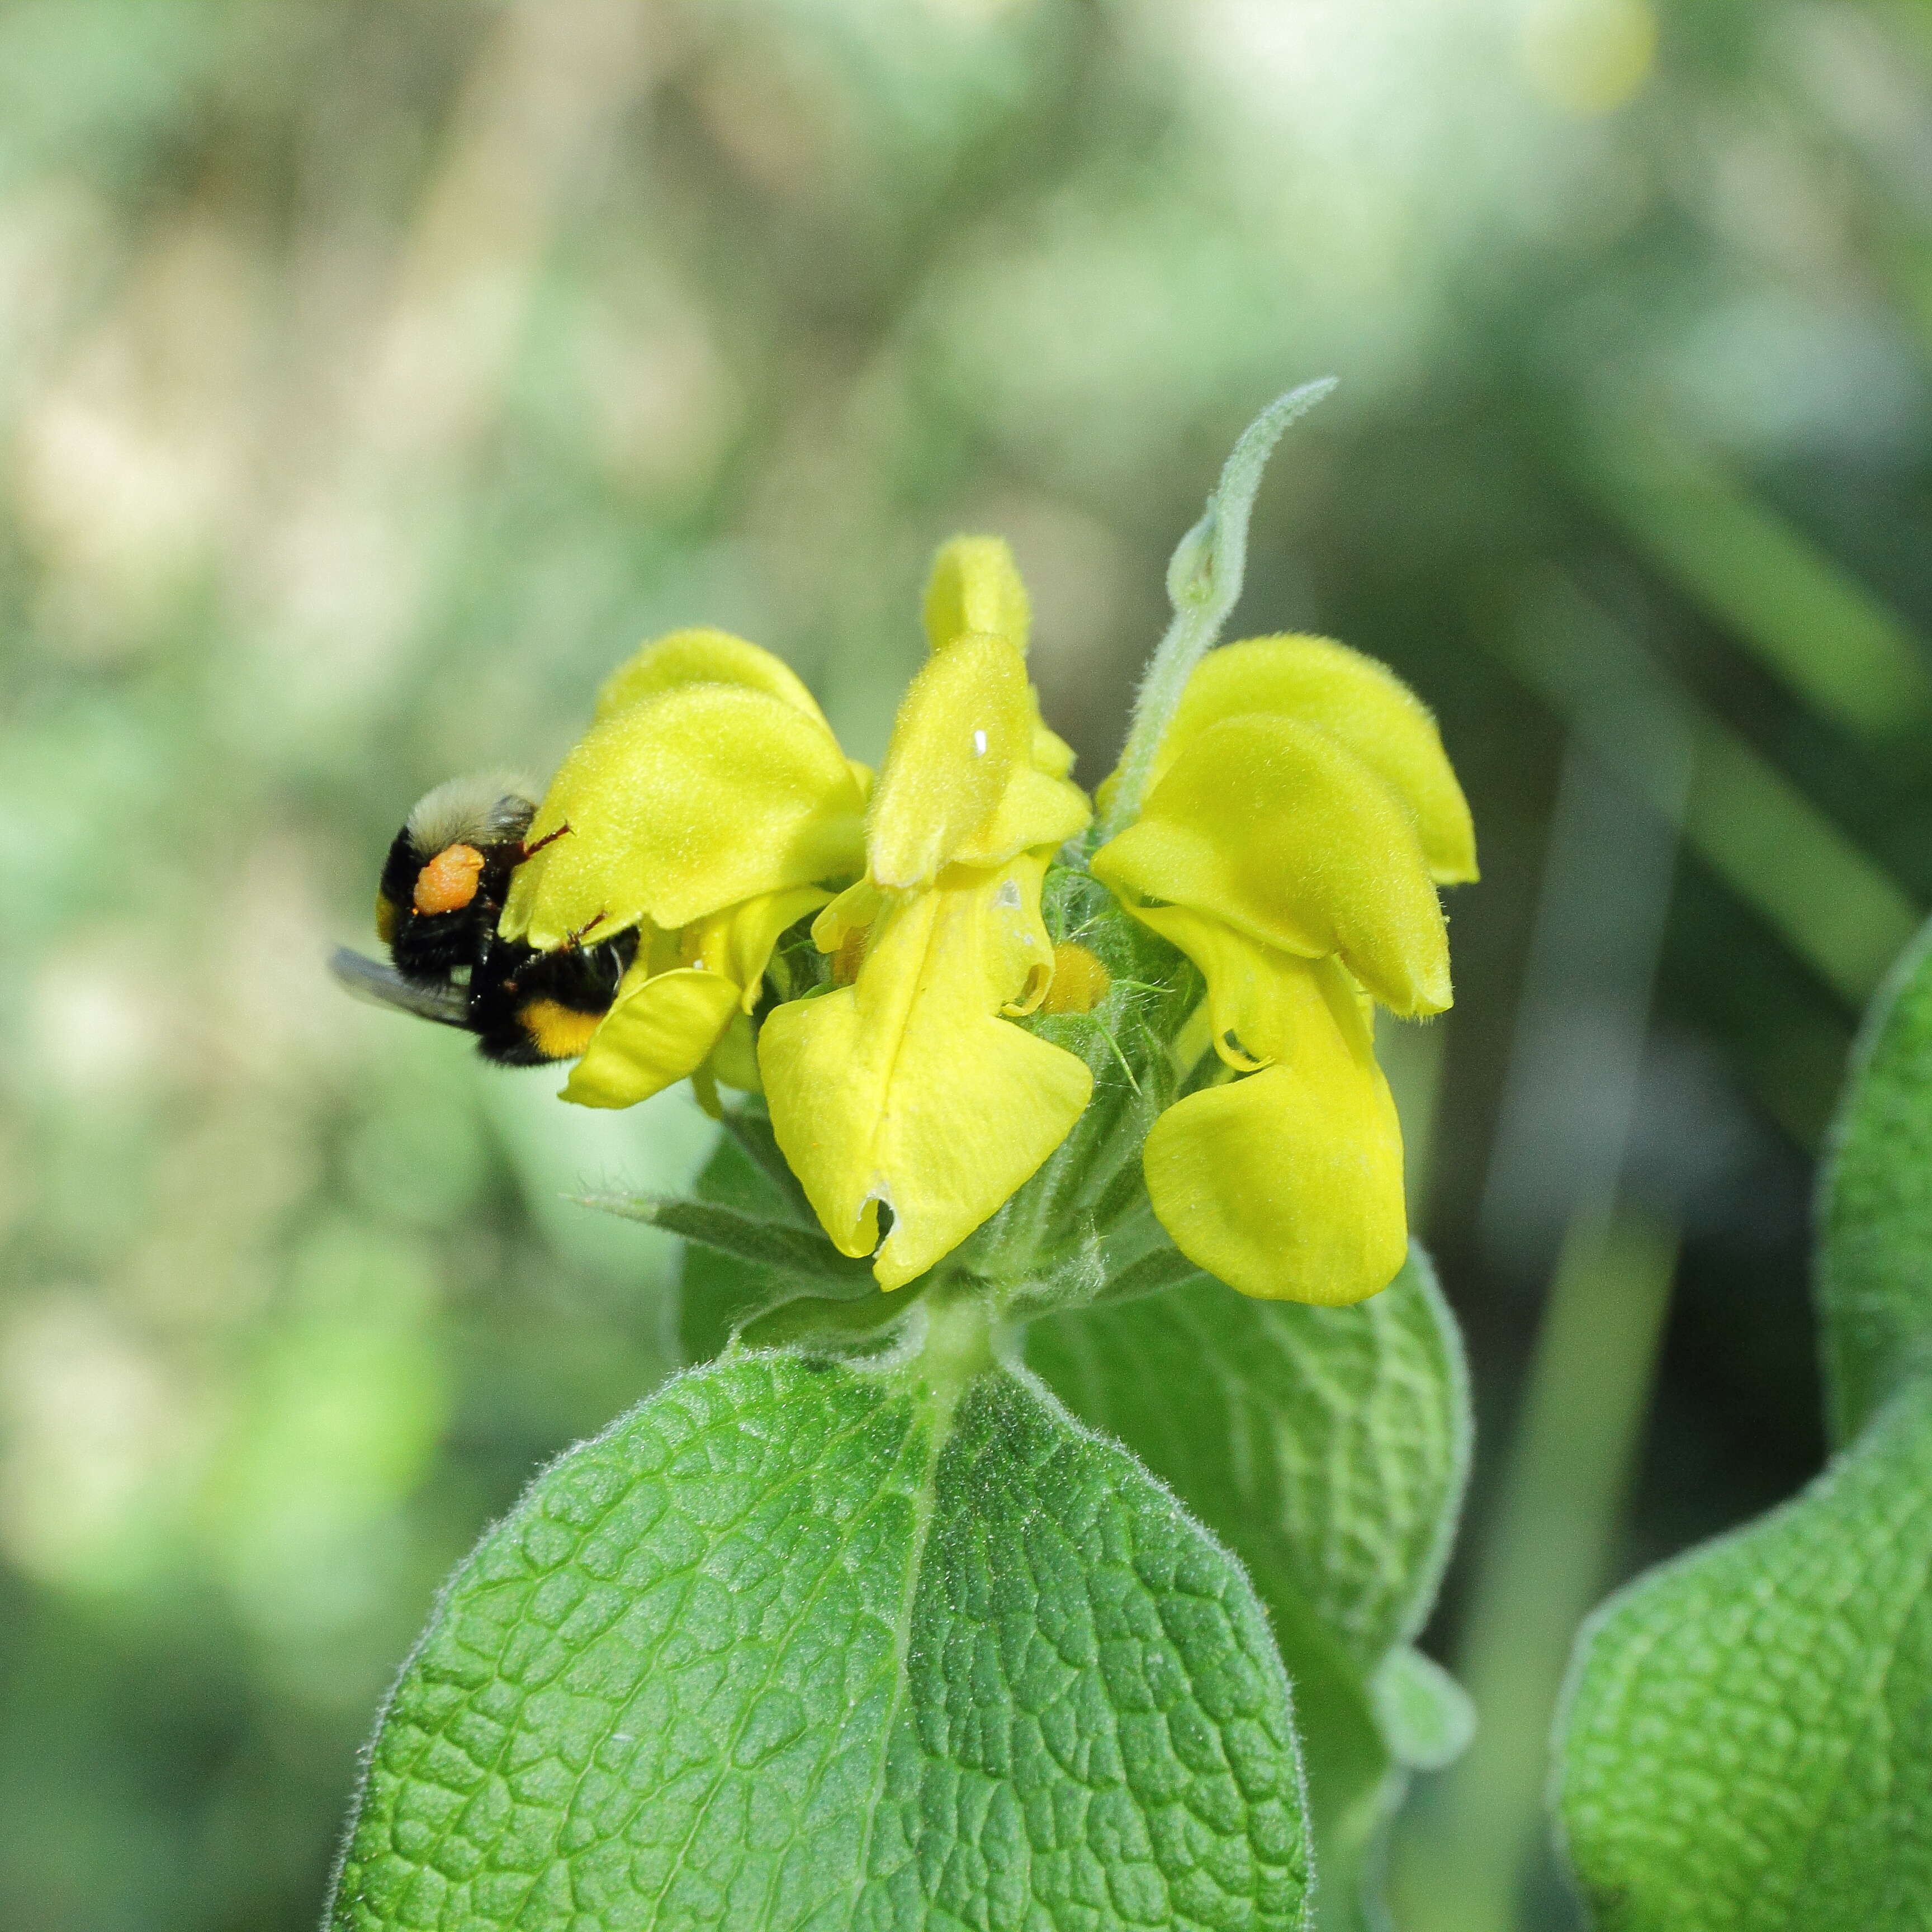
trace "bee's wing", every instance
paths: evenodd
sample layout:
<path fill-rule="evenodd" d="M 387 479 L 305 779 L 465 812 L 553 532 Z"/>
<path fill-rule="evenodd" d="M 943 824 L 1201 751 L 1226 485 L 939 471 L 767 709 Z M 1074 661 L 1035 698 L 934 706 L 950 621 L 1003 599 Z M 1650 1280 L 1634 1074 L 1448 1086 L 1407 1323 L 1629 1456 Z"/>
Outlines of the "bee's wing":
<path fill-rule="evenodd" d="M 348 992 L 362 999 L 460 1029 L 468 1027 L 469 1000 L 464 992 L 454 987 L 426 987 L 408 982 L 393 968 L 345 947 L 338 947 L 329 962 L 332 974 Z"/>

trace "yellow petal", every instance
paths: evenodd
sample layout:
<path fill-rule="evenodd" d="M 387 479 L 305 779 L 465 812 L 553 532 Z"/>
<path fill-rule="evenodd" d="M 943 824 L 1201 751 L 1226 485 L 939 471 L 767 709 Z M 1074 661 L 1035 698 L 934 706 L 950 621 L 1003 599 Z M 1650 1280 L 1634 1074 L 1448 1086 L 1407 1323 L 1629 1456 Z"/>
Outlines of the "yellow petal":
<path fill-rule="evenodd" d="M 1286 1050 L 1292 1014 L 1283 1010 L 1282 956 L 1238 932 L 1216 918 L 1182 907 L 1137 908 L 1135 916 L 1176 946 L 1199 968 L 1208 982 L 1207 1016 L 1210 1044 L 1222 1061 L 1240 1071 L 1253 1072 L 1280 1059 Z"/>
<path fill-rule="evenodd" d="M 805 915 L 827 904 L 833 896 L 822 888 L 808 886 L 762 896 L 687 927 L 680 936 L 680 953 L 683 964 L 722 974 L 742 987 L 743 1010 L 748 1013 L 756 1004 L 763 977 L 778 938 Z"/>
<path fill-rule="evenodd" d="M 981 928 L 985 964 L 992 983 L 1002 991 L 1000 1011 L 1010 1016 L 1024 1016 L 1037 1010 L 1047 996 L 1056 968 L 1056 948 L 1047 932 L 1041 910 L 1042 887 L 1051 855 L 1037 851 L 1020 854 L 1004 866 L 989 883 L 976 879 L 964 868 L 942 877 L 941 884 L 986 891 L 985 922 Z"/>
<path fill-rule="evenodd" d="M 869 879 L 861 879 L 833 899 L 814 920 L 812 936 L 819 952 L 836 953 L 850 934 L 865 931 L 878 918 L 885 897 Z"/>
<path fill-rule="evenodd" d="M 736 982 L 719 974 L 681 968 L 634 980 L 634 966 L 563 1089 L 560 1097 L 578 1104 L 601 1108 L 627 1108 L 691 1076 L 711 1054 L 727 1027 L 740 1010 L 741 988 Z"/>
<path fill-rule="evenodd" d="M 1068 776 L 1076 758 L 1072 747 L 1042 722 L 1037 714 L 1037 696 L 1034 694 L 1036 710 L 1032 736 L 1032 762 L 1035 768 L 1052 778 L 1063 778 Z"/>
<path fill-rule="evenodd" d="M 594 714 L 597 721 L 664 692 L 694 682 L 719 682 L 761 690 L 824 725 L 823 714 L 806 687 L 782 661 L 769 652 L 722 630 L 705 626 L 677 630 L 646 645 L 606 680 L 598 694 Z"/>
<path fill-rule="evenodd" d="M 1042 860 L 1023 860 L 998 874 L 949 873 L 934 890 L 893 898 L 881 916 L 856 985 L 776 1008 L 760 1030 L 760 1064 L 776 1138 L 832 1240 L 848 1255 L 872 1251 L 881 1202 L 894 1218 L 874 1268 L 882 1288 L 903 1286 L 952 1250 L 1034 1173 L 1068 1132 L 1091 1092 L 1091 1074 L 1078 1058 L 998 1016 L 1002 1009 L 1042 994 L 1051 955 L 1036 910 Z"/>
<path fill-rule="evenodd" d="M 1084 830 L 1091 820 L 1091 808 L 1078 788 L 1028 764 L 1014 770 L 994 812 L 951 852 L 952 862 L 980 868 L 998 867 L 1032 848 L 1055 848 Z"/>
<path fill-rule="evenodd" d="M 1017 771 L 1030 770 L 1033 710 L 1022 659 L 1011 643 L 992 634 L 962 637 L 930 658 L 910 685 L 900 706 L 886 758 L 874 790 L 867 826 L 867 847 L 872 876 L 882 885 L 903 890 L 930 884 L 968 841 L 991 820 Z"/>
<path fill-rule="evenodd" d="M 1274 956 L 1283 982 L 1274 1004 L 1289 1022 L 1283 1055 L 1264 1071 L 1194 1094 L 1165 1111 L 1148 1136 L 1143 1164 L 1154 1210 L 1180 1251 L 1199 1266 L 1248 1296 L 1329 1305 L 1351 1304 L 1385 1287 L 1402 1265 L 1406 1241 L 1400 1126 L 1352 990 L 1330 962 L 1304 963 Z"/>
<path fill-rule="evenodd" d="M 716 1044 L 706 1066 L 716 1082 L 746 1092 L 762 1093 L 763 1088 L 757 1060 L 755 1030 L 748 1015 L 742 1011 L 734 1016 Z"/>
<path fill-rule="evenodd" d="M 1039 722 L 1036 701 L 1016 650 L 998 637 L 980 634 L 962 637 L 930 660 L 908 688 L 872 800 L 866 836 L 872 875 L 880 884 L 903 890 L 927 885 L 949 864 L 996 868 L 1034 846 L 1055 847 L 1085 828 L 1092 815 L 1084 794 L 1061 776 L 1072 753 Z"/>
<path fill-rule="evenodd" d="M 1336 952 L 1380 1003 L 1403 1015 L 1441 1012 L 1451 1000 L 1445 927 L 1410 814 L 1388 786 L 1327 731 L 1284 718 L 1249 715 L 1222 721 L 1196 734 L 1149 795 L 1141 818 L 1095 854 L 1092 868 L 1136 912 L 1155 901 L 1209 914 L 1252 939 L 1309 959 Z"/>
<path fill-rule="evenodd" d="M 1332 640 L 1304 634 L 1244 640 L 1210 652 L 1194 671 L 1159 751 L 1154 773 L 1156 781 L 1199 733 L 1224 718 L 1252 712 L 1273 713 L 1320 726 L 1339 740 L 1401 797 L 1414 816 L 1426 860 L 1438 884 L 1468 882 L 1478 877 L 1474 832 L 1469 810 L 1430 711 L 1386 665 Z"/>
<path fill-rule="evenodd" d="M 716 1077 L 735 1086 L 756 1088 L 748 1021 L 776 941 L 789 927 L 831 897 L 822 889 L 805 887 L 760 896 L 671 935 L 656 931 L 620 984 L 616 1000 L 597 1028 L 561 1097 L 583 1105 L 616 1108 L 634 1104 L 694 1072 L 709 1058 Z M 743 1036 L 734 1051 L 730 1041 L 742 1024 Z"/>
<path fill-rule="evenodd" d="M 516 871 L 500 931 L 545 949 L 578 932 L 601 938 L 644 919 L 676 928 L 748 898 L 826 880 L 850 878 L 862 868 L 862 798 L 833 736 L 820 722 L 766 691 L 718 682 L 698 682 L 646 698 L 604 718 L 573 749 L 553 783 L 528 835 L 533 844 L 567 823 L 569 829 Z"/>
<path fill-rule="evenodd" d="M 1006 542 L 996 537 L 958 536 L 942 546 L 934 560 L 925 594 L 923 615 L 930 650 L 938 652 L 966 633 L 985 633 L 1003 637 L 1024 656 L 1028 644 L 1030 607 L 1023 582 Z"/>

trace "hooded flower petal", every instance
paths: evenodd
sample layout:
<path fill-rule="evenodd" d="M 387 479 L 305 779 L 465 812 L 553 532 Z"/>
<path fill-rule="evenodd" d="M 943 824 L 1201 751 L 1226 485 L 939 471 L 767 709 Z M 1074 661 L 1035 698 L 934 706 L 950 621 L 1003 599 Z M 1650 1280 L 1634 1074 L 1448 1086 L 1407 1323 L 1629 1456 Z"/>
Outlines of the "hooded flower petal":
<path fill-rule="evenodd" d="M 989 633 L 957 638 L 930 658 L 907 689 L 874 791 L 866 830 L 871 874 L 881 886 L 904 890 L 928 886 L 993 820 L 1017 776 L 1031 769 L 1032 707 L 1023 658 L 1008 640 Z"/>
<path fill-rule="evenodd" d="M 1072 753 L 1042 725 L 1025 670 L 1026 596 L 1004 543 L 962 538 L 941 550 L 928 586 L 925 614 L 932 653 L 903 700 L 867 820 L 868 875 L 826 908 L 813 928 L 815 944 L 836 958 L 836 990 L 776 1010 L 761 1030 L 759 1060 L 775 1133 L 832 1238 L 848 1253 L 864 1256 L 877 1245 L 880 1202 L 893 1217 L 874 1270 L 883 1287 L 896 1287 L 926 1270 L 993 1213 L 1064 1138 L 1091 1092 L 1092 1076 L 1078 1058 L 1010 1024 L 1005 1016 L 1033 1012 L 1047 994 L 1054 962 L 1039 908 L 1048 855 L 1090 819 L 1086 797 L 1065 778 Z"/>
<path fill-rule="evenodd" d="M 930 650 L 937 654 L 965 634 L 991 634 L 1002 637 L 1024 657 L 1029 640 L 1030 602 L 1005 541 L 994 537 L 962 536 L 949 540 L 937 554 L 924 596 L 923 617 Z"/>
<path fill-rule="evenodd" d="M 1054 848 L 1085 828 L 1092 815 L 1084 795 L 1062 776 L 1070 759 L 1062 742 L 1041 726 L 1020 656 L 1001 638 L 976 635 L 958 639 L 928 661 L 908 690 L 874 795 L 866 835 L 872 874 L 880 885 L 904 890 L 928 884 L 949 864 L 997 866 L 1032 847 Z"/>
<path fill-rule="evenodd" d="M 777 1008 L 765 1021 L 760 1039 L 760 1066 L 777 1141 L 833 1241 L 848 1255 L 871 1254 L 878 1241 L 879 1204 L 890 1209 L 893 1221 L 874 1270 L 882 1288 L 896 1288 L 922 1273 L 960 1243 L 1034 1173 L 1069 1131 L 1090 1095 L 1093 1077 L 1079 1059 L 1000 1018 L 1044 995 L 1052 952 L 1037 910 L 1045 858 L 1027 855 L 993 872 L 957 867 L 920 892 L 884 895 L 856 984 Z"/>
<path fill-rule="evenodd" d="M 1446 932 L 1434 884 L 1476 876 L 1468 811 L 1427 711 L 1387 669 L 1325 639 L 1286 637 L 1253 640 L 1210 653 L 1191 676 L 1153 760 L 1153 782 L 1138 818 L 1094 855 L 1091 866 L 1132 914 L 1191 958 L 1208 982 L 1192 1053 L 1207 1040 L 1237 1073 L 1168 1108 L 1148 1136 L 1142 1164 L 1155 1214 L 1184 1253 L 1244 1293 L 1342 1304 L 1376 1292 L 1394 1275 L 1406 1247 L 1400 1126 L 1372 1048 L 1374 1004 L 1408 1015 L 1440 1012 L 1450 1000 Z"/>
<path fill-rule="evenodd" d="M 1254 1003 L 1267 1012 L 1276 1055 L 1264 1070 L 1191 1094 L 1163 1112 L 1149 1133 L 1142 1161 L 1155 1214 L 1184 1254 L 1204 1269 L 1249 1296 L 1337 1306 L 1355 1302 L 1384 1288 L 1401 1267 L 1406 1241 L 1400 1131 L 1386 1082 L 1376 1062 L 1360 998 L 1334 961 L 1306 962 L 1256 947 L 1251 968 L 1271 983 Z"/>
<path fill-rule="evenodd" d="M 868 822 L 868 850 L 873 875 L 882 884 L 903 886 L 930 880 L 948 863 L 996 867 L 1031 847 L 1056 847 L 1084 829 L 1092 814 L 1084 794 L 1066 780 L 1074 758 L 1070 747 L 1044 724 L 1024 666 L 1030 616 L 1027 595 L 1006 545 L 997 538 L 961 537 L 941 548 L 928 582 L 924 614 L 932 658 L 907 692 Z"/>
<path fill-rule="evenodd" d="M 1208 914 L 1240 934 L 1307 959 L 1337 952 L 1379 1002 L 1404 1015 L 1441 1012 L 1451 1003 L 1446 932 L 1411 814 L 1394 792 L 1337 740 L 1318 728 L 1283 718 L 1250 714 L 1214 723 L 1195 736 L 1151 791 L 1141 818 L 1094 855 L 1091 868 L 1138 914 L 1152 901 Z"/>
<path fill-rule="evenodd" d="M 862 868 L 863 796 L 856 778 L 823 722 L 766 689 L 708 681 L 662 691 L 606 716 L 571 752 L 553 783 L 528 836 L 532 845 L 568 826 L 517 871 L 500 930 L 544 949 L 591 930 L 601 938 L 644 920 L 674 929 L 760 895 L 853 875 Z"/>
<path fill-rule="evenodd" d="M 1478 877 L 1473 828 L 1468 808 L 1429 710 L 1400 679 L 1378 662 L 1326 638 L 1286 634 L 1237 643 L 1209 653 L 1195 670 L 1159 749 L 1154 772 L 1158 779 L 1202 733 L 1223 719 L 1250 713 L 1271 714 L 1318 725 L 1340 742 L 1401 798 L 1413 814 L 1426 860 L 1438 884 L 1468 882 Z"/>
<path fill-rule="evenodd" d="M 597 694 L 594 717 L 599 722 L 644 700 L 683 686 L 703 682 L 730 684 L 765 692 L 824 726 L 824 715 L 802 682 L 776 656 L 729 633 L 706 626 L 677 630 L 646 645 L 607 679 Z"/>

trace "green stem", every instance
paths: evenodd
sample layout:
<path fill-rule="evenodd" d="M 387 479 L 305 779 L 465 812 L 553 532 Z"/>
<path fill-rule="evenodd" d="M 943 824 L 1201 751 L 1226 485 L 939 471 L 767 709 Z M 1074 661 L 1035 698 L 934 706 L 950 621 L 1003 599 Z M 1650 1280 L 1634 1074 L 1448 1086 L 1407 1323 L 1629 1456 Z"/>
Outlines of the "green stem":
<path fill-rule="evenodd" d="M 1104 842 L 1137 818 L 1151 776 L 1157 750 L 1194 668 L 1214 643 L 1239 596 L 1244 573 L 1247 533 L 1252 502 L 1268 458 L 1287 426 L 1328 395 L 1337 380 L 1330 376 L 1304 384 L 1275 399 L 1250 424 L 1232 451 L 1202 519 L 1182 538 L 1169 563 L 1166 584 L 1174 616 L 1151 659 L 1136 699 L 1134 716 L 1098 836 Z"/>
<path fill-rule="evenodd" d="M 994 1312 L 983 1286 L 963 1278 L 938 1286 L 926 1301 L 924 1330 L 910 1366 L 934 1416 L 937 1435 L 942 1438 L 950 1427 L 953 1412 L 968 1384 L 998 1366 Z"/>

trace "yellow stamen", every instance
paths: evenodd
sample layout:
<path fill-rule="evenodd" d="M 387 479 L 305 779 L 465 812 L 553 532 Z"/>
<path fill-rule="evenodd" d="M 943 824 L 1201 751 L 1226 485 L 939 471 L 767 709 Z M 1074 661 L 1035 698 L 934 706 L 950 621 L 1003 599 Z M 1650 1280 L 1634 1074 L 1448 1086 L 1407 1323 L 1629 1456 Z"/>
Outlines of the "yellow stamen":
<path fill-rule="evenodd" d="M 1046 1014 L 1085 1014 L 1093 1010 L 1105 998 L 1112 984 L 1110 973 L 1094 952 L 1075 942 L 1063 941 L 1054 946 L 1052 981 L 1038 1010 Z"/>

